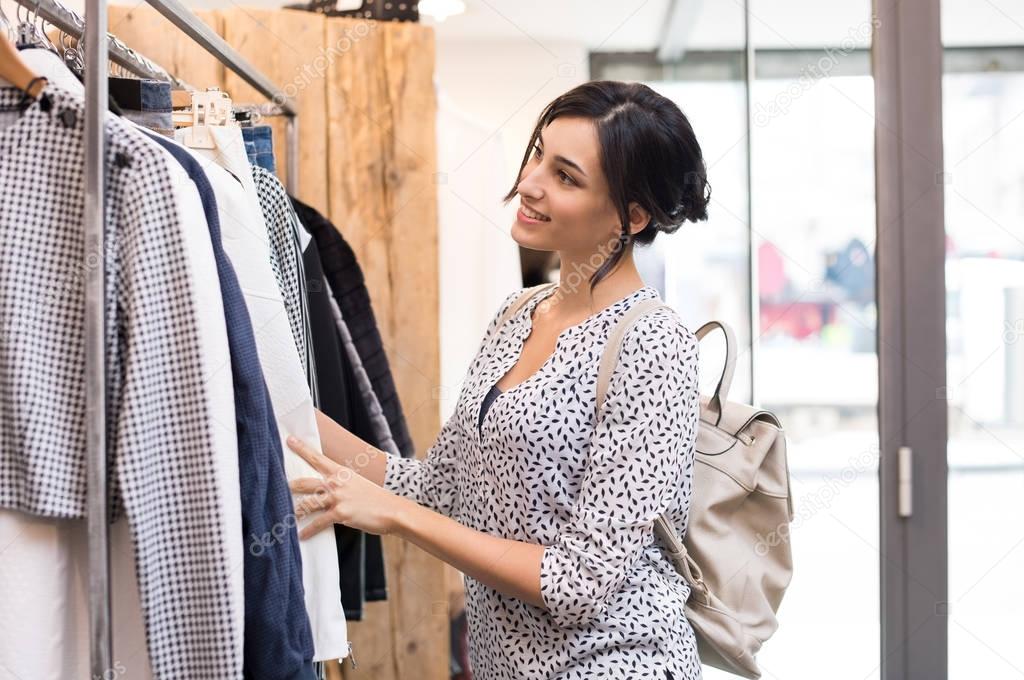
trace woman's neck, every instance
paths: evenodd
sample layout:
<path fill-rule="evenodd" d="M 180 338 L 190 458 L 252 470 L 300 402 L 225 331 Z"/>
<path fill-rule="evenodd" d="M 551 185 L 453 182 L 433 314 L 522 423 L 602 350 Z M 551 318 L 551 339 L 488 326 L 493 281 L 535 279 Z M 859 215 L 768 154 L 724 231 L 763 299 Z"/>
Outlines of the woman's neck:
<path fill-rule="evenodd" d="M 560 264 L 559 285 L 552 301 L 560 308 L 560 314 L 570 317 L 591 315 L 625 297 L 645 285 L 636 268 L 630 246 L 613 270 L 609 272 L 591 289 L 590 279 L 604 261 L 596 257 L 574 257 L 560 252 Z"/>

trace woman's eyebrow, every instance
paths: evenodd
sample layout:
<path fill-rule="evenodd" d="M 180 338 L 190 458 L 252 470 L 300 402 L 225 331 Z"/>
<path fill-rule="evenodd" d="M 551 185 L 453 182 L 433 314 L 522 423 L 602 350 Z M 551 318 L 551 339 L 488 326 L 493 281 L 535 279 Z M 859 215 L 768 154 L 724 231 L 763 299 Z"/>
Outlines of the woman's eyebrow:
<path fill-rule="evenodd" d="M 569 160 L 563 156 L 556 156 L 555 160 L 563 163 L 571 168 L 574 168 L 578 172 L 585 177 L 587 176 L 587 173 L 583 171 L 583 168 Z"/>
<path fill-rule="evenodd" d="M 579 172 L 585 177 L 588 176 L 579 165 L 571 160 L 564 157 L 564 156 L 557 155 L 553 157 L 555 160 L 563 163 L 573 168 Z M 544 143 L 542 135 L 538 133 L 538 141 L 543 145 Z"/>

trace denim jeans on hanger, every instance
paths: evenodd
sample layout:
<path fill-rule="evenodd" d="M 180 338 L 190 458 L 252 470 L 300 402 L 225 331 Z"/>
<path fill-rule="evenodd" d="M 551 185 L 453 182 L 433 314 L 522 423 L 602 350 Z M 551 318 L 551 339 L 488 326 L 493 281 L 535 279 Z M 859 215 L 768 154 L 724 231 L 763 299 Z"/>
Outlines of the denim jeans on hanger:
<path fill-rule="evenodd" d="M 247 132 L 252 128 L 246 128 L 242 128 L 244 146 L 248 160 L 251 165 L 257 165 L 256 154 L 256 149 L 255 142 L 248 138 Z"/>
<path fill-rule="evenodd" d="M 161 132 L 173 129 L 171 88 L 169 83 L 155 80 L 109 77 L 108 82 L 109 93 L 122 111 L 124 117 L 144 127 Z"/>
<path fill-rule="evenodd" d="M 276 172 L 276 166 L 273 152 L 272 129 L 269 125 L 242 127 L 243 138 L 250 161 L 253 165 L 258 165 L 271 172 Z"/>

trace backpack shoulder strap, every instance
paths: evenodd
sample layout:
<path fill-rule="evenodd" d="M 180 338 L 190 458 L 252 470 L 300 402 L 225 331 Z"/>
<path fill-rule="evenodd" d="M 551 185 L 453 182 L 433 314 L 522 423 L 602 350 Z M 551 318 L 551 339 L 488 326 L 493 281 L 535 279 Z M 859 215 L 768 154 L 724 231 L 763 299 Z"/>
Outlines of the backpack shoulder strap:
<path fill-rule="evenodd" d="M 633 306 L 617 321 L 611 332 L 602 354 L 598 373 L 596 409 L 599 413 L 620 353 L 625 334 L 634 323 L 645 314 L 661 307 L 673 309 L 658 299 L 647 299 Z M 699 567 L 690 555 L 683 541 L 679 536 L 667 514 L 657 516 L 653 524 L 653 532 L 661 540 L 663 548 L 667 553 L 670 562 L 692 588 L 699 589 L 705 603 L 710 603 L 709 591 Z"/>
<path fill-rule="evenodd" d="M 616 322 L 611 331 L 607 342 L 602 353 L 597 380 L 596 409 L 599 413 L 608 389 L 612 374 L 617 363 L 623 341 L 626 333 L 637 320 L 647 313 L 661 307 L 672 309 L 658 299 L 646 299 L 633 306 Z"/>
<path fill-rule="evenodd" d="M 557 285 L 556 283 L 544 283 L 526 289 L 522 292 L 515 302 L 511 305 L 499 319 L 491 335 L 496 334 L 502 326 L 518 312 L 538 292 L 549 289 Z"/>

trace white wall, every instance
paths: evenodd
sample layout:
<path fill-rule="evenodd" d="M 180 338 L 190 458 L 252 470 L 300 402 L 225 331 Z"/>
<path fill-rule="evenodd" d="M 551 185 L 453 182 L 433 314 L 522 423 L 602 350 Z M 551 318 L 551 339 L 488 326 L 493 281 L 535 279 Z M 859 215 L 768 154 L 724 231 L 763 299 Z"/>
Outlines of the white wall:
<path fill-rule="evenodd" d="M 506 295 L 522 286 L 518 248 L 510 233 L 516 202 L 501 206 L 501 198 L 513 184 L 531 131 L 542 108 L 558 95 L 584 81 L 587 76 L 587 53 L 582 43 L 540 44 L 531 39 L 491 41 L 446 40 L 442 27 L 438 31 L 436 76 L 440 104 L 438 169 L 440 270 L 441 384 L 437 392 L 442 421 L 453 412 L 465 373 L 478 348 L 483 331 Z"/>
<path fill-rule="evenodd" d="M 479 42 L 446 40 L 441 29 L 438 34 L 436 76 L 439 89 L 447 95 L 456 107 L 490 130 L 501 135 L 505 150 L 509 187 L 514 179 L 531 131 L 542 108 L 558 95 L 587 80 L 589 70 L 587 52 L 582 43 L 538 43 L 529 39 Z"/>

